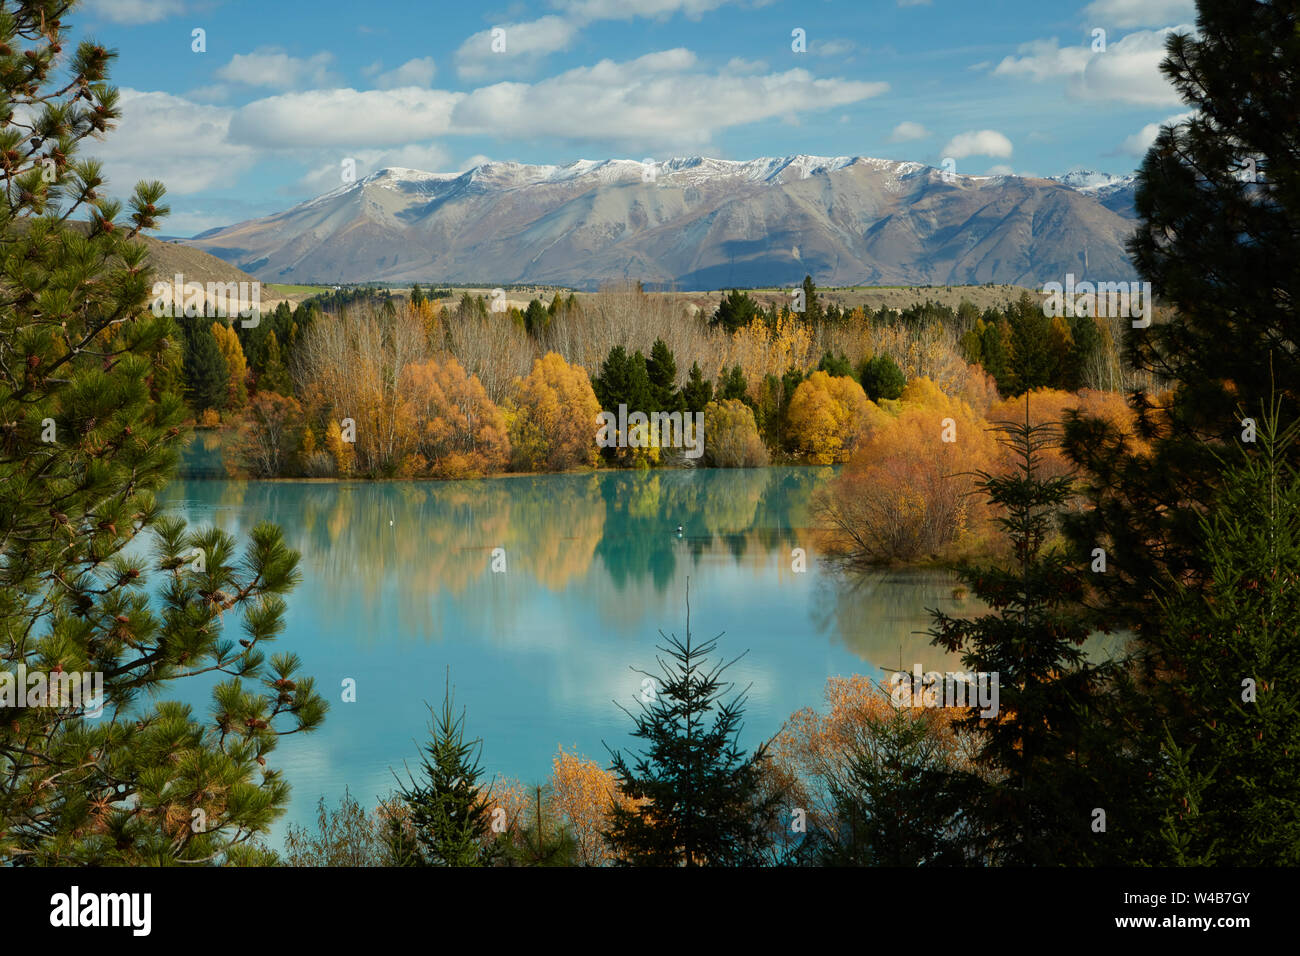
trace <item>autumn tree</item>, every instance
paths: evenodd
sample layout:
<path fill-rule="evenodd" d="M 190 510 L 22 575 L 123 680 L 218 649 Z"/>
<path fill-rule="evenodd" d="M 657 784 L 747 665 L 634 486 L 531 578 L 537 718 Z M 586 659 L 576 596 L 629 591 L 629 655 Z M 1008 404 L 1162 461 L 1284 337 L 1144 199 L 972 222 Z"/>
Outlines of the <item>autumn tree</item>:
<path fill-rule="evenodd" d="M 615 804 L 631 810 L 633 802 L 620 791 L 615 777 L 597 763 L 560 748 L 554 758 L 550 788 L 554 809 L 560 816 L 574 842 L 574 860 L 578 865 L 603 866 L 613 862 L 613 850 L 604 838 Z"/>
<path fill-rule="evenodd" d="M 514 465 L 523 470 L 561 470 L 594 465 L 596 461 L 597 414 L 602 410 L 584 368 L 571 366 L 556 352 L 535 360 L 532 372 L 517 384 L 505 410 Z"/>
<path fill-rule="evenodd" d="M 747 406 L 734 398 L 710 403 L 705 410 L 704 427 L 705 461 L 713 467 L 760 467 L 768 463 L 767 451 L 758 433 L 753 411 Z"/>
<path fill-rule="evenodd" d="M 791 401 L 787 417 L 787 426 L 790 440 L 797 452 L 815 464 L 829 464 L 847 459 L 863 436 L 874 407 L 859 384 L 850 377 L 833 377 L 819 370 L 799 384 Z"/>
<path fill-rule="evenodd" d="M 294 456 L 300 447 L 303 419 L 301 407 L 294 399 L 272 392 L 259 392 L 253 398 L 235 428 L 233 440 L 227 452 L 237 469 L 258 478 L 273 478 L 285 475 Z"/>
<path fill-rule="evenodd" d="M 241 410 L 247 401 L 247 386 L 248 370 L 243 351 L 235 331 L 228 325 L 216 321 L 211 328 L 213 337 L 223 358 L 227 374 L 227 394 L 223 407 L 233 410 Z"/>
<path fill-rule="evenodd" d="M 978 529 L 982 510 L 969 494 L 973 487 L 970 472 L 996 467 L 999 451 L 984 422 L 963 402 L 945 395 L 925 379 L 910 382 L 902 397 L 902 409 L 895 418 L 875 410 L 865 439 L 856 449 L 848 465 L 817 499 L 817 511 L 833 530 L 832 550 L 855 563 L 888 562 L 937 555 Z"/>
<path fill-rule="evenodd" d="M 407 404 L 403 427 L 409 430 L 414 472 L 440 478 L 459 478 L 479 475 L 504 468 L 510 460 L 510 447 L 505 416 L 488 397 L 477 377 L 468 374 L 453 357 L 441 363 L 432 361 L 407 365 L 399 389 Z"/>

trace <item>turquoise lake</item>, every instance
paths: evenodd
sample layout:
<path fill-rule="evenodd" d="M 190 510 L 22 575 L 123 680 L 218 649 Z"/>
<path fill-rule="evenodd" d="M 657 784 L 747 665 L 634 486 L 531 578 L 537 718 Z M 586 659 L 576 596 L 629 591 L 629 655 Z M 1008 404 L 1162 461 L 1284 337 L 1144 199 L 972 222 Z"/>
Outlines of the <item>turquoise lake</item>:
<path fill-rule="evenodd" d="M 261 519 L 278 523 L 301 556 L 302 583 L 290 594 L 286 632 L 267 651 L 294 650 L 331 705 L 319 731 L 283 738 L 272 759 L 293 785 L 292 803 L 270 840 L 278 848 L 287 822 L 308 823 L 322 794 L 333 805 L 346 787 L 366 806 L 392 791 L 404 761 L 415 767 L 430 715 L 425 704 L 441 702 L 447 667 L 471 737 L 483 739 L 482 763 L 487 773 L 544 783 L 559 745 L 608 765 L 607 748 L 631 746 L 630 721 L 615 702 L 635 710 L 643 679 L 631 667 L 654 671 L 659 630 L 684 636 L 688 578 L 692 635 L 699 640 L 722 634 L 718 651 L 730 658 L 748 652 L 727 674 L 738 689 L 750 686 L 742 742 L 751 747 L 774 734 L 798 708 L 822 705 L 826 678 L 857 673 L 879 676 L 882 668 L 956 669 L 960 662 L 929 645 L 927 607 L 974 614 L 976 602 L 953 598 L 954 576 L 933 570 L 844 573 L 829 566 L 819 551 L 811 504 L 830 469 L 776 467 L 752 470 L 674 470 L 510 477 L 458 482 L 310 482 L 176 481 L 162 495 L 167 507 L 196 525 L 216 525 L 241 539 Z M 188 701 L 208 711 L 207 688 L 183 681 Z M 356 680 L 357 701 L 341 702 L 346 678 Z M 797 548 L 806 552 L 806 572 L 792 569 Z"/>

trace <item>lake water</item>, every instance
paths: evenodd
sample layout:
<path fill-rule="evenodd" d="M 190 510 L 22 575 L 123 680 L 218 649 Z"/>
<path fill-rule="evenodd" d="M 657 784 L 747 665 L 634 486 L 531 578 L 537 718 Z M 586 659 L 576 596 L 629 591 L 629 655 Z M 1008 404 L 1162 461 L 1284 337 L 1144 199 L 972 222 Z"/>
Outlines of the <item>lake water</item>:
<path fill-rule="evenodd" d="M 278 847 L 287 822 L 308 822 L 321 795 L 333 805 L 346 787 L 365 805 L 390 792 L 405 760 L 415 767 L 430 715 L 424 704 L 441 702 L 447 667 L 470 735 L 483 740 L 482 761 L 487 772 L 542 783 L 559 745 L 608 764 L 605 746 L 629 747 L 630 720 L 614 702 L 635 710 L 642 679 L 631 667 L 654 671 L 659 630 L 684 636 L 687 582 L 689 578 L 692 635 L 701 640 L 722 633 L 718 651 L 730 658 L 748 652 L 727 674 L 740 687 L 751 685 L 742 741 L 751 747 L 773 734 L 800 707 L 821 705 L 827 677 L 897 668 L 956 669 L 960 662 L 929 646 L 927 606 L 958 613 L 977 611 L 976 601 L 953 598 L 954 576 L 934 571 L 839 573 L 822 561 L 810 509 L 813 492 L 832 475 L 829 469 L 776 467 L 756 470 L 674 470 L 515 477 L 459 482 L 373 483 L 178 481 L 168 487 L 163 502 L 193 524 L 218 526 L 241 538 L 261 519 L 274 521 L 301 556 L 302 583 L 290 594 L 286 631 L 269 651 L 296 651 L 332 706 L 321 730 L 282 739 L 271 760 L 286 771 L 294 796 L 271 841 Z M 340 701 L 345 678 L 356 679 L 357 702 Z M 792 549 L 806 551 L 806 572 L 793 571 Z M 497 548 L 504 549 L 504 572 L 491 570 Z M 206 710 L 207 698 L 192 688 L 186 697 Z"/>

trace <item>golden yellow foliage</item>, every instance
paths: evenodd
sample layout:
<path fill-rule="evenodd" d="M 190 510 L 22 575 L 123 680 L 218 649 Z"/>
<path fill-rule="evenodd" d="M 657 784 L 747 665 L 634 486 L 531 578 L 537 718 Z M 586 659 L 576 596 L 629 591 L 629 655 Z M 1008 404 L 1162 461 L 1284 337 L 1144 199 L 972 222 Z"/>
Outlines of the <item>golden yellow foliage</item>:
<path fill-rule="evenodd" d="M 708 463 L 716 467 L 759 467 L 768 464 L 767 451 L 759 435 L 752 410 L 738 399 L 728 399 L 721 402 L 712 402 L 707 405 L 704 414 L 704 436 L 705 458 Z"/>
<path fill-rule="evenodd" d="M 814 464 L 827 464 L 846 460 L 873 424 L 875 407 L 857 382 L 846 376 L 830 376 L 826 371 L 817 371 L 797 387 L 789 408 L 787 425 L 797 451 Z"/>
<path fill-rule="evenodd" d="M 597 417 L 600 407 L 584 368 L 567 363 L 556 351 L 536 360 L 530 374 L 517 382 L 508 404 L 506 417 L 515 466 L 527 470 L 562 470 L 583 466 L 593 466 L 596 462 Z"/>
<path fill-rule="evenodd" d="M 603 832 L 609 825 L 610 809 L 616 803 L 627 808 L 637 803 L 622 794 L 613 775 L 595 762 L 567 752 L 561 746 L 553 761 L 551 792 L 555 810 L 562 816 L 576 844 L 576 856 L 582 865 L 595 866 L 608 865 L 614 858 L 603 837 Z"/>
<path fill-rule="evenodd" d="M 440 478 L 460 478 L 476 476 L 504 468 L 509 460 L 510 449 L 505 418 L 476 377 L 467 373 L 456 359 L 450 357 L 441 363 L 432 360 L 407 366 L 403 371 L 399 391 L 405 400 L 398 432 L 409 441 L 413 473 Z"/>

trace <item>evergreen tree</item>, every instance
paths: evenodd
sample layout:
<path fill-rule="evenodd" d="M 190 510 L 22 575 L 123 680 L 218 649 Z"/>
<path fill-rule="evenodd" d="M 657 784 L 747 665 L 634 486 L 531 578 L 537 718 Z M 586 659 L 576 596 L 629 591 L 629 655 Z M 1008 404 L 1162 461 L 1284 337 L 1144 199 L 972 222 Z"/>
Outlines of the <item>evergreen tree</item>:
<path fill-rule="evenodd" d="M 656 339 L 646 366 L 654 410 L 670 412 L 684 410 L 685 405 L 682 393 L 675 387 L 676 371 L 676 363 L 672 352 L 662 339 Z"/>
<path fill-rule="evenodd" d="M 1104 342 L 1101 330 L 1093 317 L 1076 315 L 1070 321 L 1071 350 L 1062 374 L 1062 387 L 1072 391 L 1089 386 L 1089 375 L 1097 358 L 1104 350 Z"/>
<path fill-rule="evenodd" d="M 697 362 L 693 362 L 687 382 L 682 391 L 682 396 L 685 404 L 686 410 L 692 413 L 703 412 L 705 408 L 713 399 L 713 384 L 704 378 Z"/>
<path fill-rule="evenodd" d="M 478 783 L 483 773 L 479 761 L 482 740 L 466 741 L 464 728 L 465 712 L 456 715 L 448 679 L 442 707 L 437 711 L 429 707 L 433 719 L 422 759 L 420 781 L 408 772 L 408 783 L 400 784 L 400 797 L 407 808 L 417 847 L 404 846 L 396 835 L 392 842 L 399 848 L 396 854 L 402 864 L 421 866 L 479 866 L 485 861 L 488 852 L 483 841 L 490 830 L 490 809 Z"/>
<path fill-rule="evenodd" d="M 416 283 L 411 287 L 410 300 L 412 307 L 418 307 L 427 301 L 424 293 L 419 284 Z"/>
<path fill-rule="evenodd" d="M 258 391 L 270 391 L 288 396 L 292 394 L 292 387 L 287 369 L 282 359 L 278 339 L 273 330 L 267 338 L 262 376 L 257 381 Z"/>
<path fill-rule="evenodd" d="M 207 409 L 220 409 L 226 406 L 229 395 L 229 374 L 226 362 L 208 324 L 201 318 L 181 319 L 184 348 L 184 375 L 186 396 L 196 413 Z"/>
<path fill-rule="evenodd" d="M 900 397 L 906 384 L 906 379 L 902 371 L 889 354 L 881 352 L 860 364 L 857 378 L 868 398 L 875 402 L 885 399 L 896 399 Z"/>
<path fill-rule="evenodd" d="M 152 273 L 140 232 L 155 229 L 166 212 L 161 183 L 140 183 L 124 205 L 109 198 L 99 162 L 78 157 L 83 140 L 110 132 L 119 117 L 117 90 L 107 81 L 113 53 L 89 40 L 71 50 L 65 5 L 30 0 L 6 4 L 0 20 L 0 150 L 5 156 L 0 221 L 0 526 L 0 698 L 7 699 L 0 729 L 0 862 L 13 865 L 143 865 L 269 862 L 269 855 L 250 847 L 285 809 L 289 783 L 267 762 L 283 735 L 314 729 L 327 709 L 292 654 L 265 659 L 265 648 L 284 628 L 284 599 L 298 578 L 297 557 L 271 525 L 255 525 L 242 555 L 231 537 L 218 529 L 192 530 L 161 511 L 155 496 L 172 474 L 185 440 L 178 322 L 149 308 Z M 205 712 L 168 699 L 185 676 L 221 672 Z M 48 678 L 48 706 L 14 706 L 18 668 Z M 245 636 L 237 644 L 224 628 L 241 625 Z M 80 677 L 100 674 L 102 689 Z"/>
<path fill-rule="evenodd" d="M 837 828 L 810 834 L 818 863 L 829 866 L 893 866 L 960 865 L 968 862 L 962 811 L 950 786 L 951 758 L 930 719 L 935 711 L 918 714 L 901 706 L 875 720 L 869 736 L 854 735 L 841 759 L 844 767 L 842 780 L 830 784 Z"/>
<path fill-rule="evenodd" d="M 685 640 L 662 635 L 667 645 L 659 647 L 673 663 L 659 659 L 661 674 L 642 673 L 656 684 L 652 702 L 641 701 L 641 712 L 635 715 L 633 736 L 646 742 L 647 748 L 630 762 L 621 753 L 612 751 L 613 769 L 624 795 L 647 802 L 635 806 L 613 805 L 607 838 L 620 865 L 687 866 L 737 866 L 758 864 L 770 853 L 770 827 L 777 818 L 780 795 L 767 793 L 762 786 L 762 770 L 768 758 L 766 743 L 749 756 L 737 744 L 745 700 L 743 692 L 725 703 L 721 700 L 731 685 L 720 677 L 733 662 L 709 666 L 707 659 L 717 647 L 717 638 L 695 645 L 690 631 L 688 598 Z"/>
<path fill-rule="evenodd" d="M 653 410 L 653 394 L 646 361 L 639 349 L 630 356 L 622 345 L 613 347 L 602 366 L 600 373 L 592 379 L 592 387 L 603 410 L 617 411 L 619 404 L 626 404 L 629 413 L 633 411 L 649 412 Z"/>
<path fill-rule="evenodd" d="M 720 400 L 737 399 L 749 404 L 749 400 L 747 396 L 748 389 L 743 370 L 740 365 L 736 365 L 726 374 L 719 384 L 718 395 Z"/>
<path fill-rule="evenodd" d="M 536 336 L 549 325 L 551 315 L 539 299 L 533 298 L 529 303 L 524 313 L 524 322 L 525 328 L 529 335 Z"/>
<path fill-rule="evenodd" d="M 983 367 L 994 379 L 1000 394 L 1004 396 L 1011 394 L 1013 379 L 1011 364 L 1012 352 L 1010 325 L 1005 318 L 993 310 L 989 310 L 985 315 L 984 328 L 981 334 L 981 352 L 983 359 Z"/>
<path fill-rule="evenodd" d="M 851 363 L 842 353 L 837 357 L 828 349 L 822 356 L 817 366 L 817 370 L 826 372 L 833 377 L 854 377 Z"/>
<path fill-rule="evenodd" d="M 1277 404 L 1261 418 L 1256 451 L 1247 442 L 1222 460 L 1223 489 L 1199 525 L 1209 577 L 1205 586 L 1174 581 L 1161 604 L 1160 625 L 1142 646 L 1141 671 L 1164 676 L 1126 704 L 1129 712 L 1142 714 L 1146 730 L 1137 739 L 1164 745 L 1149 761 L 1158 774 L 1156 799 L 1162 822 L 1160 844 L 1133 861 L 1161 865 L 1296 866 L 1300 861 L 1300 580 L 1300 474 L 1291 462 L 1298 426 L 1280 430 Z"/>
<path fill-rule="evenodd" d="M 1057 358 L 1051 348 L 1052 322 L 1040 305 L 1025 292 L 1018 301 L 1008 309 L 1011 341 L 1008 382 L 1010 396 L 1053 384 Z"/>
<path fill-rule="evenodd" d="M 804 319 L 812 324 L 820 324 L 824 317 L 821 305 L 817 295 L 815 285 L 810 275 L 806 275 L 802 283 L 805 301 Z"/>
<path fill-rule="evenodd" d="M 983 838 L 975 843 L 979 856 L 994 864 L 1044 865 L 1092 861 L 1100 851 L 1090 829 L 1092 808 L 1105 806 L 1087 760 L 1098 734 L 1094 702 L 1112 665 L 1091 665 L 1081 647 L 1090 633 L 1076 606 L 1082 594 L 1081 574 L 1062 549 L 1049 543 L 1057 528 L 1059 513 L 1072 494 L 1070 476 L 1044 478 L 1039 474 L 1043 451 L 1055 441 L 1055 425 L 1030 425 L 1027 406 L 1023 424 L 1002 423 L 1000 440 L 1011 452 L 1016 467 L 1008 474 L 978 473 L 978 486 L 998 512 L 996 522 L 1011 544 L 1012 566 L 965 567 L 958 576 L 991 611 L 968 619 L 933 610 L 932 643 L 961 655 L 965 669 L 998 678 L 998 713 L 987 717 L 973 707 L 961 724 L 982 739 L 976 760 L 981 772 L 955 782 L 968 818 Z"/>
<path fill-rule="evenodd" d="M 498 839 L 494 851 L 501 861 L 509 865 L 534 866 L 576 866 L 577 844 L 557 813 L 549 807 L 541 786 L 534 786 L 531 800 L 521 830 L 513 836 L 502 834 Z"/>
<path fill-rule="evenodd" d="M 1125 329 L 1125 355 L 1132 368 L 1157 375 L 1156 395 L 1140 390 L 1132 399 L 1142 436 L 1152 442 L 1151 454 L 1137 453 L 1116 430 L 1096 421 L 1080 421 L 1067 432 L 1068 453 L 1091 475 L 1087 507 L 1071 523 L 1071 535 L 1081 547 L 1103 546 L 1122 558 L 1100 582 L 1109 620 L 1142 633 L 1151 623 L 1149 597 L 1155 587 L 1168 579 L 1208 580 L 1207 555 L 1199 537 L 1199 518 L 1222 485 L 1215 446 L 1233 442 L 1242 428 L 1238 409 L 1267 405 L 1271 389 L 1284 396 L 1300 396 L 1300 330 L 1295 307 L 1300 290 L 1300 143 L 1295 136 L 1295 104 L 1300 93 L 1300 35 L 1295 4 L 1199 0 L 1195 33 L 1169 35 L 1161 70 L 1187 104 L 1188 119 L 1161 129 L 1138 171 L 1135 198 L 1138 223 L 1128 249 L 1140 278 L 1149 281 L 1163 313 L 1148 327 Z"/>
<path fill-rule="evenodd" d="M 722 298 L 710 321 L 710 325 L 721 326 L 726 332 L 732 332 L 749 324 L 759 313 L 759 308 L 756 302 L 745 292 L 734 289 Z"/>

